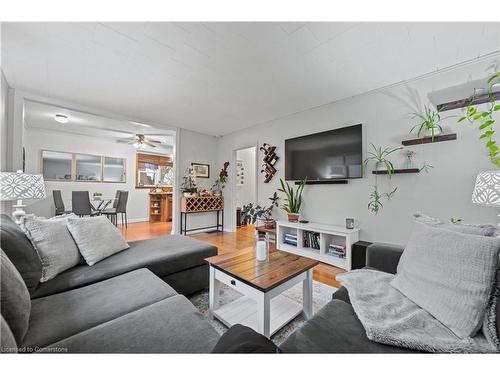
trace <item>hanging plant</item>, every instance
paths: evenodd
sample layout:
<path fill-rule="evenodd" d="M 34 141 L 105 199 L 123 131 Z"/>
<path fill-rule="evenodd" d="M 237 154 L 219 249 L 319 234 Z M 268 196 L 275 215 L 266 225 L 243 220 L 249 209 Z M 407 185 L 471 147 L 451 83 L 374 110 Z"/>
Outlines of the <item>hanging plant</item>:
<path fill-rule="evenodd" d="M 394 174 L 394 164 L 387 158 L 392 154 L 397 151 L 402 149 L 402 147 L 391 148 L 389 147 L 384 148 L 371 144 L 373 151 L 368 152 L 369 157 L 364 160 L 365 169 L 370 163 L 374 164 L 375 169 L 379 169 L 381 167 L 386 170 L 389 178 Z M 375 184 L 369 198 L 368 209 L 370 212 L 376 215 L 383 209 L 382 198 L 389 200 L 393 198 L 397 190 L 397 187 L 387 193 L 380 193 L 378 187 L 378 175 L 375 175 Z"/>
<path fill-rule="evenodd" d="M 486 141 L 485 145 L 488 150 L 488 155 L 492 163 L 499 167 L 500 167 L 500 158 L 498 157 L 500 150 L 496 140 L 494 138 L 495 133 L 494 124 L 495 126 L 494 112 L 499 111 L 500 109 L 500 105 L 496 104 L 496 99 L 493 93 L 494 93 L 493 86 L 500 83 L 500 72 L 498 72 L 488 78 L 487 82 L 488 86 L 488 109 L 484 111 L 479 111 L 477 105 L 472 105 L 475 98 L 475 92 L 471 97 L 466 110 L 466 115 L 462 117 L 457 121 L 460 123 L 467 119 L 470 124 L 477 124 L 481 133 L 479 138 Z"/>

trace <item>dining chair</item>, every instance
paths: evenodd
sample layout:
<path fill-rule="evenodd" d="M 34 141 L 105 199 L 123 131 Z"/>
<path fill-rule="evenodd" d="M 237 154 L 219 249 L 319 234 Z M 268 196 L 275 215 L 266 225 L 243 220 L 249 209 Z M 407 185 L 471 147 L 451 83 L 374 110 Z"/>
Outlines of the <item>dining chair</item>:
<path fill-rule="evenodd" d="M 59 215 L 68 214 L 72 212 L 71 210 L 65 210 L 65 206 L 62 197 L 61 191 L 59 190 L 53 190 L 53 197 L 55 209 L 55 216 Z"/>
<path fill-rule="evenodd" d="M 100 213 L 96 211 L 91 204 L 88 191 L 72 191 L 72 212 L 80 216 L 94 216 Z"/>
<path fill-rule="evenodd" d="M 122 190 L 118 190 L 116 194 L 117 198 L 113 204 L 114 207 L 109 209 L 103 210 L 102 213 L 106 215 L 111 221 L 115 225 L 117 225 L 117 219 L 119 213 L 121 215 L 121 219 L 122 227 L 124 224 L 127 229 L 128 223 L 127 213 L 126 209 L 128 200 L 128 191 Z"/>

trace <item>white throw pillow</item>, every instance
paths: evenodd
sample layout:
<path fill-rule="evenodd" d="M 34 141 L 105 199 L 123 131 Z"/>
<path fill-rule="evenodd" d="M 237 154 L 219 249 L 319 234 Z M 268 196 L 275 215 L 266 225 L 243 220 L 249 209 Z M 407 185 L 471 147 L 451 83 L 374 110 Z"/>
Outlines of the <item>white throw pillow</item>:
<path fill-rule="evenodd" d="M 87 264 L 91 266 L 100 261 L 116 253 L 129 248 L 128 244 L 118 229 L 104 216 L 80 218 L 72 218 L 68 219 L 67 226 L 81 253 Z"/>
<path fill-rule="evenodd" d="M 53 278 L 60 273 L 79 264 L 83 260 L 71 234 L 67 228 L 67 220 L 72 217 L 76 217 L 76 215 L 67 215 L 64 217 L 58 217 L 47 219 L 30 216 L 25 218 L 23 228 L 29 239 L 30 239 L 40 258 L 42 266 L 42 274 L 40 282 L 45 282 Z"/>
<path fill-rule="evenodd" d="M 500 245 L 500 238 L 466 234 L 416 222 L 414 226 L 411 236 L 398 264 L 397 275 L 390 284 L 408 298 L 431 314 L 460 338 L 473 337 L 482 324 L 488 302 L 493 286 L 499 257 Z"/>

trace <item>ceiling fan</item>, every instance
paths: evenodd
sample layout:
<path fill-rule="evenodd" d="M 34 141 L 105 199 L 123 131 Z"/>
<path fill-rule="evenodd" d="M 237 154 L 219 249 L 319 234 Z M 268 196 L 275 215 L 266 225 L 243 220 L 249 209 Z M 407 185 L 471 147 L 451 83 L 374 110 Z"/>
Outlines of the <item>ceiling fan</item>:
<path fill-rule="evenodd" d="M 131 138 L 127 138 L 119 139 L 118 142 L 123 143 L 132 144 L 135 148 L 139 148 L 143 149 L 149 146 L 150 147 L 156 147 L 156 145 L 163 143 L 161 142 L 156 140 L 145 138 L 147 137 L 143 134 L 136 134 Z"/>

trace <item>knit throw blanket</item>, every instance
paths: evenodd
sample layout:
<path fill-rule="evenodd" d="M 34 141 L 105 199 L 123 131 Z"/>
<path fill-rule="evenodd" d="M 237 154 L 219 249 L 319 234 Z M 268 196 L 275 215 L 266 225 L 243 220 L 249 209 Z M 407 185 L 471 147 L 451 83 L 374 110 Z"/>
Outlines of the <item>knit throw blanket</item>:
<path fill-rule="evenodd" d="M 395 276 L 391 274 L 369 269 L 361 269 L 338 275 L 337 280 L 348 290 L 351 303 L 370 340 L 384 344 L 428 352 L 463 353 L 488 353 L 497 351 L 493 342 L 487 339 L 481 330 L 475 337 L 461 339 L 431 315 L 410 300 L 389 284 Z"/>

